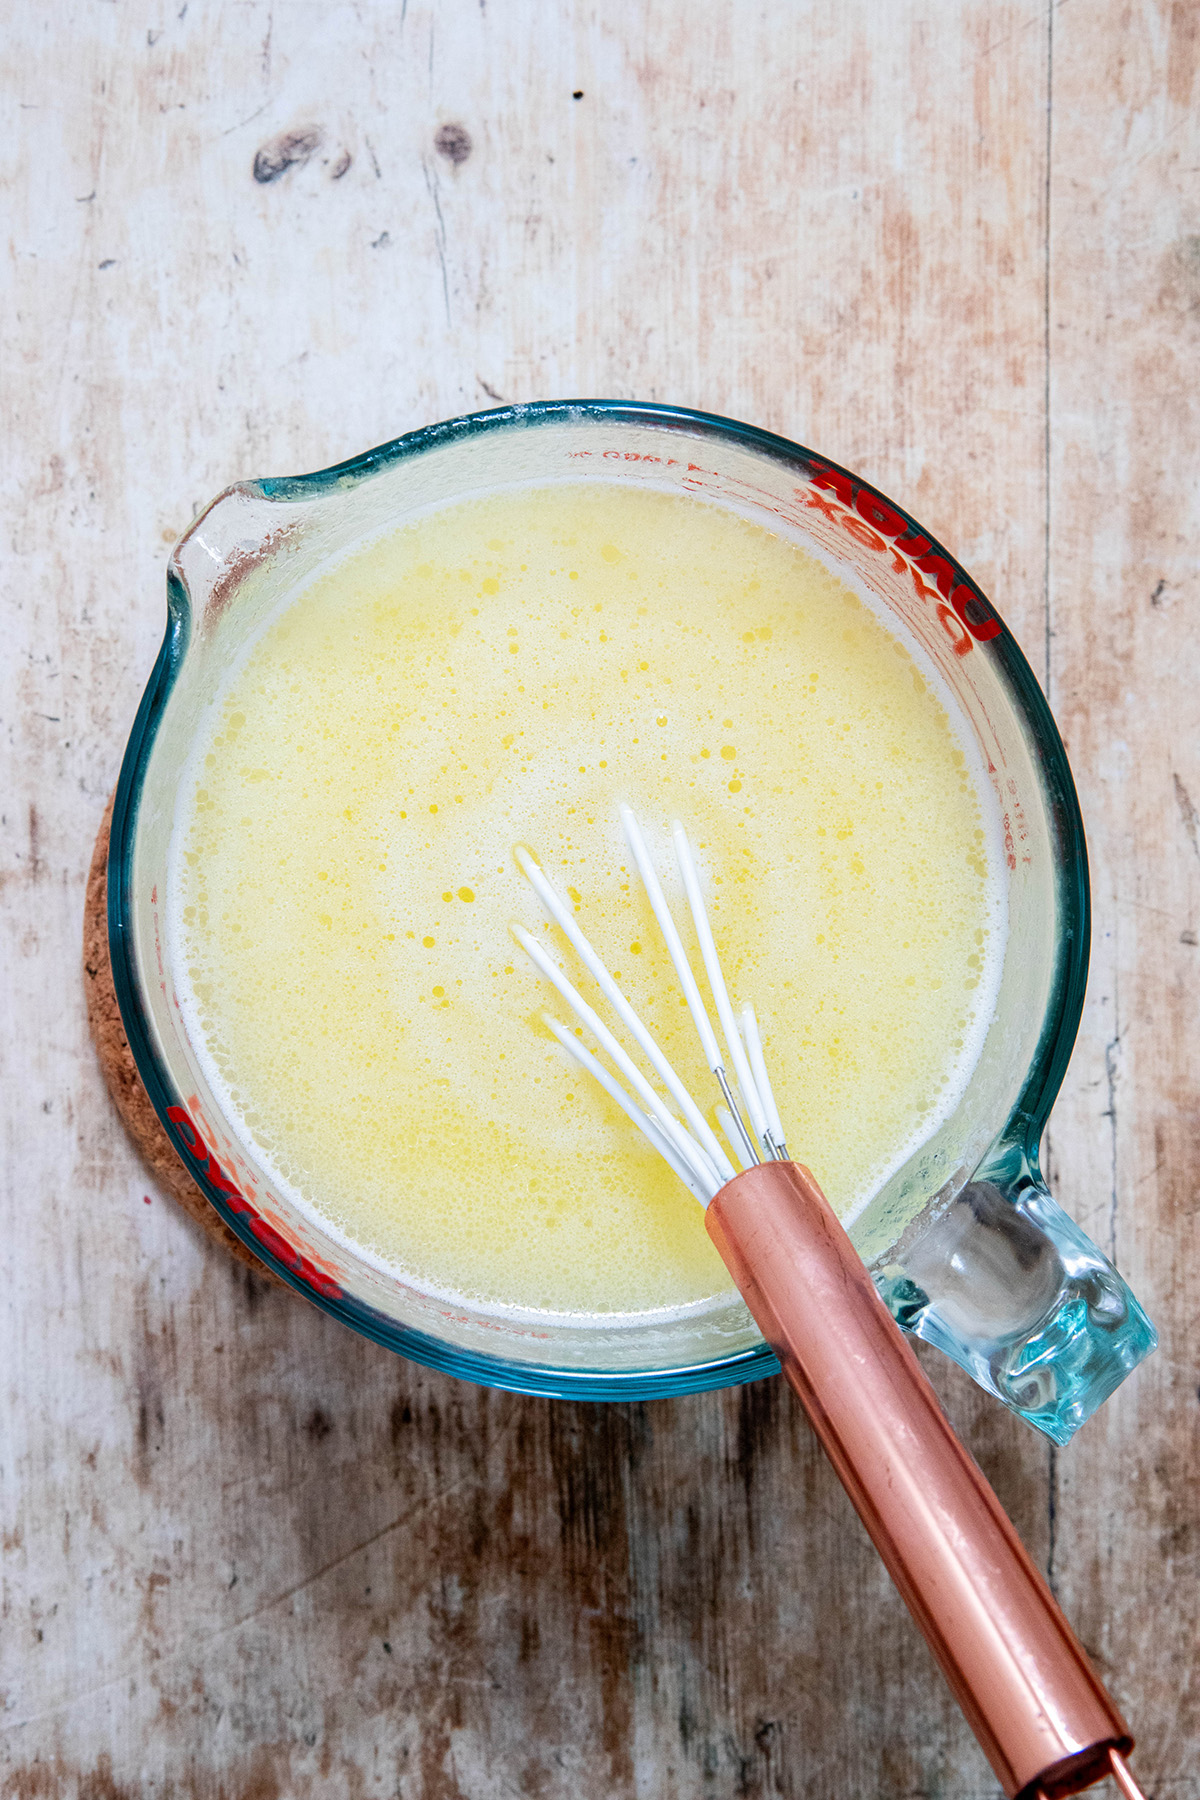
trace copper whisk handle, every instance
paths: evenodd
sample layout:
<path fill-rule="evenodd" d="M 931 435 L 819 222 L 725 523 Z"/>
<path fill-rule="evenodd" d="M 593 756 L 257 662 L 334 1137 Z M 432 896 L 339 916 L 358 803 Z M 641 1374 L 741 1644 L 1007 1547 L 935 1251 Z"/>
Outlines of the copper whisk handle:
<path fill-rule="evenodd" d="M 802 1404 L 827 1454 L 1011 1800 L 1052 1799 L 1080 1792 L 1108 1774 L 1134 1741 L 991 1488 L 948 1424 L 930 1384 L 809 1170 L 788 1161 L 751 1166 L 720 1189 L 705 1213 L 710 1234 Z"/>

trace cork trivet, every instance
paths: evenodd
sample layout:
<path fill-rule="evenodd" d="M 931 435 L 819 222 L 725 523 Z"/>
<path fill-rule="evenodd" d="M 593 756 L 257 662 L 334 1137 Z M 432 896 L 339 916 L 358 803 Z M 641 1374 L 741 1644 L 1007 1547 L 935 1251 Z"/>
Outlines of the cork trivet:
<path fill-rule="evenodd" d="M 140 1078 L 123 1027 L 112 978 L 107 926 L 106 879 L 112 807 L 111 798 L 97 835 L 87 881 L 83 928 L 83 971 L 89 1025 L 107 1086 L 123 1121 L 158 1188 L 167 1193 L 208 1235 L 232 1256 L 260 1276 L 282 1287 L 286 1286 L 227 1226 L 186 1170 L 156 1114 Z"/>

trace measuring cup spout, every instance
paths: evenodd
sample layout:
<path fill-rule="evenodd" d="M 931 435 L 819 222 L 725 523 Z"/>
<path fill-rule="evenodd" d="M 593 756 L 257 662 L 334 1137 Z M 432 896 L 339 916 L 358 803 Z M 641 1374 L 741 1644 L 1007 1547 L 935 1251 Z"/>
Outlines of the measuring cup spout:
<path fill-rule="evenodd" d="M 1130 1289 L 1109 1260 L 1053 1198 L 1033 1167 L 1025 1160 L 1015 1174 L 973 1179 L 912 1243 L 898 1245 L 896 1259 L 876 1275 L 876 1284 L 897 1320 L 907 1331 L 937 1346 L 1005 1404 L 1061 1446 L 1157 1345 L 1157 1333 Z"/>

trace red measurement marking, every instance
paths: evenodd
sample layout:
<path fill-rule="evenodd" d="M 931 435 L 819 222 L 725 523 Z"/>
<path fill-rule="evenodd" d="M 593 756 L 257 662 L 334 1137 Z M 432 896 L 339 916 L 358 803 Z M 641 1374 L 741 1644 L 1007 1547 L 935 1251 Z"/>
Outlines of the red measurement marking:
<path fill-rule="evenodd" d="M 956 614 L 943 604 L 939 602 L 936 611 L 943 628 L 951 639 L 954 652 L 960 656 L 968 654 L 972 647 L 972 640 L 969 633 Z"/>
<path fill-rule="evenodd" d="M 331 1275 L 297 1250 L 280 1231 L 257 1211 L 222 1167 L 185 1109 L 177 1105 L 167 1108 L 168 1119 L 174 1124 L 186 1150 L 201 1166 L 200 1171 L 223 1197 L 231 1211 L 245 1215 L 251 1232 L 292 1273 L 324 1297 L 341 1298 L 343 1291 Z"/>

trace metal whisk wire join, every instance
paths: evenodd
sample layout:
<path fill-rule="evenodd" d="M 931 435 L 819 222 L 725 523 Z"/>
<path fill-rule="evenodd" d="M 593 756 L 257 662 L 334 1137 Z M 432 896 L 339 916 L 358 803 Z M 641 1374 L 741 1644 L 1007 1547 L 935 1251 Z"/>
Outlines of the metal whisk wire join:
<path fill-rule="evenodd" d="M 522 845 L 515 858 L 551 918 L 559 925 L 622 1023 L 626 1026 L 688 1123 L 683 1125 L 541 943 L 520 925 L 512 926 L 514 937 L 638 1095 L 641 1106 L 562 1021 L 547 1014 L 542 1018 L 558 1041 L 622 1109 L 704 1207 L 737 1171 L 725 1148 L 664 1053 L 623 993 L 533 854 Z M 709 1067 L 725 1101 L 715 1109 L 721 1129 L 740 1166 L 788 1160 L 785 1136 L 767 1071 L 756 1014 L 748 1004 L 737 1017 L 722 972 L 690 840 L 682 824 L 674 821 L 672 833 L 675 855 L 727 1053 L 723 1054 L 635 813 L 626 805 L 620 812 L 626 840 L 672 962 Z"/>

